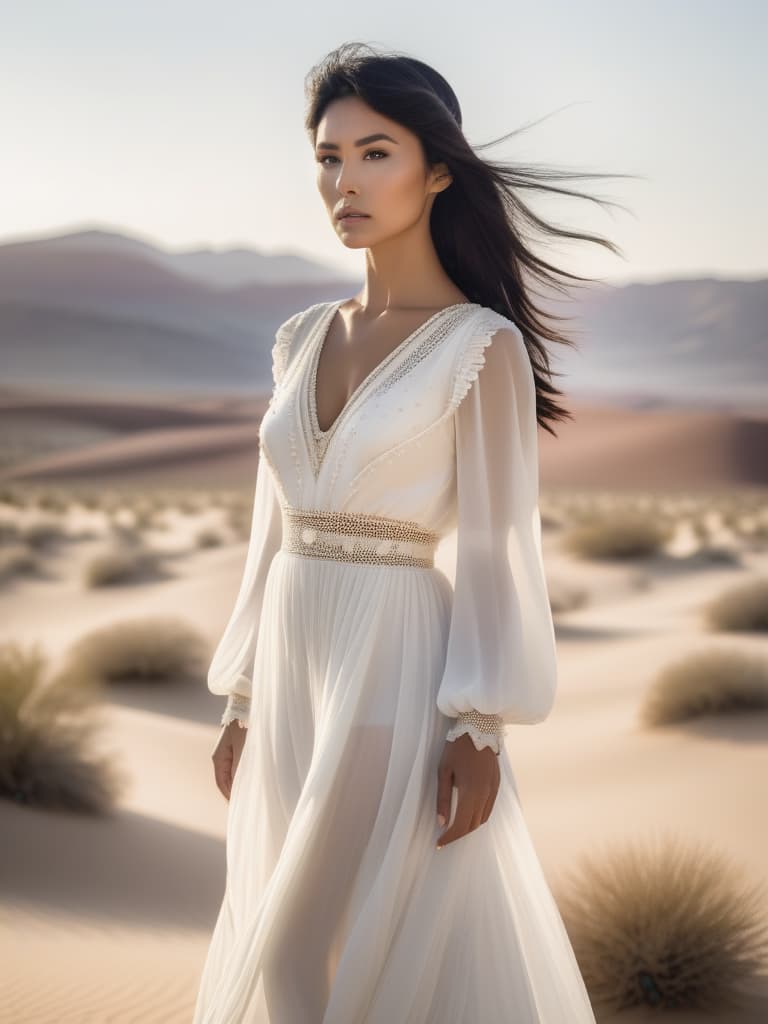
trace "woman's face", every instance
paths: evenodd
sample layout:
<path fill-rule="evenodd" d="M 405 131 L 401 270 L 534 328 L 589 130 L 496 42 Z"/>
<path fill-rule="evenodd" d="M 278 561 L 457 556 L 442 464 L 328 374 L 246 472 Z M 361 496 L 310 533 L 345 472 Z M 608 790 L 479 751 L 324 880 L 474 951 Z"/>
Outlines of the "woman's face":
<path fill-rule="evenodd" d="M 377 113 L 357 97 L 344 97 L 329 104 L 317 127 L 315 149 L 318 187 L 335 230 L 344 245 L 350 248 L 368 248 L 408 230 L 421 221 L 427 225 L 435 195 L 451 182 L 445 163 L 428 170 L 419 138 L 403 126 Z M 343 206 L 351 206 L 369 215 L 365 218 L 339 220 L 337 216 Z"/>

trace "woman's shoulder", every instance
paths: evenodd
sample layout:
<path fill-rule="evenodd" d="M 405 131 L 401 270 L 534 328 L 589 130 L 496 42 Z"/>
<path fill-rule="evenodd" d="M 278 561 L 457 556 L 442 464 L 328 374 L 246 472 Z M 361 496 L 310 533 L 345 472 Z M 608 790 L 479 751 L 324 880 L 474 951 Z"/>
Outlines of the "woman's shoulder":
<path fill-rule="evenodd" d="M 495 370 L 501 372 L 530 373 L 530 364 L 523 335 L 520 329 L 512 319 L 487 306 L 477 304 L 464 330 L 457 332 L 456 345 L 452 354 L 451 385 L 448 408 L 455 411 L 469 392 L 470 388 L 489 359 L 489 347 L 503 346 L 505 352 L 496 352 L 493 358 Z"/>
<path fill-rule="evenodd" d="M 326 302 L 319 302 L 296 312 L 280 323 L 275 332 L 275 338 L 272 350 L 272 359 L 273 379 L 275 384 L 279 384 L 283 378 L 288 367 L 297 353 L 301 349 L 303 341 L 319 318 L 324 314 L 332 303 Z"/>

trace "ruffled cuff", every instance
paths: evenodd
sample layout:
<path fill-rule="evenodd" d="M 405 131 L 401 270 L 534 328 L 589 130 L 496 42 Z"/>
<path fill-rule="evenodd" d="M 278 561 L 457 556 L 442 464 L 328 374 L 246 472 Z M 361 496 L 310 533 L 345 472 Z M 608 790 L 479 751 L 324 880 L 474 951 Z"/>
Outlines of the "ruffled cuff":
<path fill-rule="evenodd" d="M 505 728 L 502 716 L 498 714 L 483 714 L 473 709 L 466 712 L 459 713 L 454 724 L 450 728 L 446 736 L 446 741 L 453 741 L 463 734 L 468 734 L 477 750 L 487 747 L 491 747 L 496 755 L 500 754 Z"/>
<path fill-rule="evenodd" d="M 239 727 L 244 728 L 248 727 L 251 701 L 249 697 L 235 693 L 231 693 L 228 698 L 224 712 L 221 719 L 221 725 L 228 725 L 231 721 L 237 720 Z"/>

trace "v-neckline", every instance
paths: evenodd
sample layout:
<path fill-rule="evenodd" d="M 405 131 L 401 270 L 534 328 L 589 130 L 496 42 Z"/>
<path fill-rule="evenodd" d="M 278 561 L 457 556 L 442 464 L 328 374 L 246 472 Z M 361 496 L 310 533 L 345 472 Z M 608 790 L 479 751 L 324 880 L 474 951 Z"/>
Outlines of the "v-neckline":
<path fill-rule="evenodd" d="M 471 302 L 463 302 L 452 304 L 437 311 L 414 329 L 369 372 L 354 390 L 327 430 L 320 429 L 317 413 L 317 372 L 321 355 L 336 313 L 345 299 L 333 301 L 329 306 L 329 315 L 321 324 L 312 354 L 308 386 L 310 426 L 315 445 L 326 449 L 337 428 L 357 402 L 370 383 L 384 371 L 411 342 L 441 316 L 462 306 L 476 306 Z"/>

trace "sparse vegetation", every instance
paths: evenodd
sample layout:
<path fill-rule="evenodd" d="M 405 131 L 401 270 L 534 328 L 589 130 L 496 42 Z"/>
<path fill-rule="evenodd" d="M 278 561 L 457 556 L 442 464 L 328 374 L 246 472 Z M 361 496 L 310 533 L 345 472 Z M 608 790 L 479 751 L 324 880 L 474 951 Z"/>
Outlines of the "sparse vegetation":
<path fill-rule="evenodd" d="M 4 741 L 0 744 L 0 796 L 20 804 L 103 815 L 114 803 L 126 781 L 107 757 L 96 755 L 92 749 L 92 740 L 98 725 L 93 694 L 86 688 L 72 688 L 62 679 L 44 683 L 45 658 L 39 647 L 24 648 L 16 644 L 0 644 L 0 733 Z"/>
<path fill-rule="evenodd" d="M 86 587 L 96 587 L 128 583 L 155 577 L 161 573 L 162 563 L 157 553 L 145 548 L 122 546 L 117 546 L 93 557 L 84 567 L 83 576 Z"/>
<path fill-rule="evenodd" d="M 202 548 L 217 547 L 223 545 L 223 537 L 219 531 L 210 527 L 206 527 L 198 531 L 195 537 L 195 542 L 198 547 Z"/>
<path fill-rule="evenodd" d="M 557 901 L 592 1002 L 616 1011 L 644 1005 L 660 1009 L 712 1012 L 739 1004 L 740 988 L 756 978 L 764 978 L 768 959 L 768 934 L 760 909 L 763 896 L 758 887 L 741 882 L 742 873 L 723 856 L 702 845 L 686 847 L 678 840 L 667 840 L 642 849 L 626 843 L 600 858 L 587 856 L 572 870 Z"/>
<path fill-rule="evenodd" d="M 640 718 L 643 725 L 660 726 L 677 723 L 703 715 L 717 715 L 731 712 L 768 710 L 768 660 L 758 655 L 732 648 L 705 650 L 688 655 L 662 669 L 651 686 L 641 707 Z"/>
<path fill-rule="evenodd" d="M 560 614 L 578 609 L 585 606 L 589 600 L 588 591 L 584 588 L 555 581 L 549 581 L 548 590 L 551 610 L 554 615 Z"/>
<path fill-rule="evenodd" d="M 564 547 L 571 553 L 583 558 L 610 559 L 623 559 L 642 558 L 658 553 L 669 538 L 669 528 L 654 518 L 641 516 L 634 512 L 619 511 L 611 513 L 598 514 L 572 527 L 563 538 Z"/>
<path fill-rule="evenodd" d="M 31 576 L 42 575 L 42 566 L 38 557 L 30 548 L 23 544 L 16 544 L 0 550 L 0 583 L 18 576 Z"/>
<path fill-rule="evenodd" d="M 757 578 L 731 588 L 709 603 L 704 609 L 705 619 L 711 629 L 726 631 L 742 631 L 763 632 L 768 631 L 768 578 Z"/>
<path fill-rule="evenodd" d="M 19 528 L 19 539 L 35 548 L 45 548 L 66 538 L 66 533 L 62 524 L 54 520 L 48 519 L 40 519 Z"/>
<path fill-rule="evenodd" d="M 65 512 L 69 506 L 69 501 L 65 495 L 54 491 L 47 491 L 38 495 L 37 500 L 37 504 L 38 508 L 51 512 L 58 513 Z"/>
<path fill-rule="evenodd" d="M 207 643 L 195 630 L 179 619 L 164 617 L 125 620 L 103 627 L 84 636 L 72 646 L 67 654 L 65 672 L 69 678 L 91 683 L 106 684 L 122 681 L 149 681 L 159 683 L 169 683 L 191 679 L 199 680 L 207 668 Z"/>
<path fill-rule="evenodd" d="M 17 523 L 9 520 L 0 521 L 0 546 L 18 541 L 20 531 Z"/>

